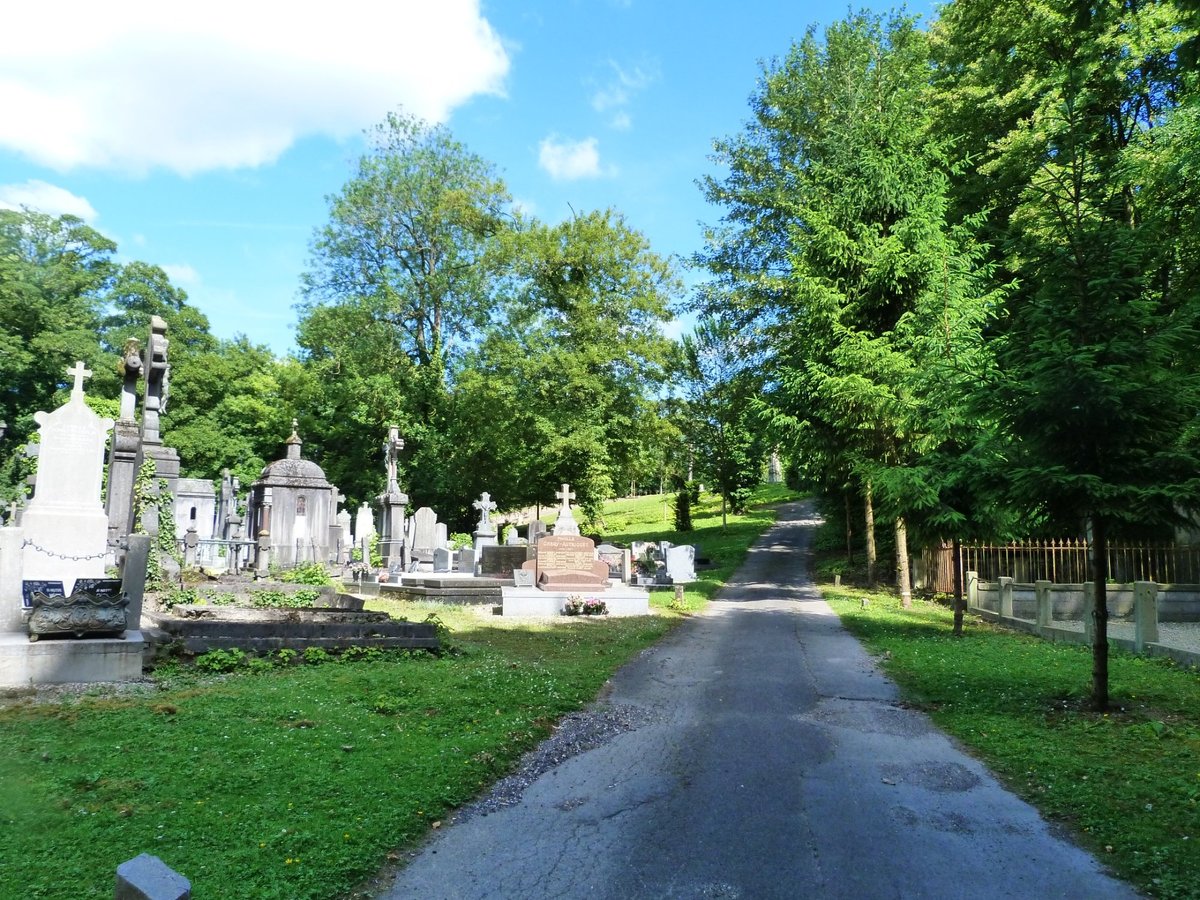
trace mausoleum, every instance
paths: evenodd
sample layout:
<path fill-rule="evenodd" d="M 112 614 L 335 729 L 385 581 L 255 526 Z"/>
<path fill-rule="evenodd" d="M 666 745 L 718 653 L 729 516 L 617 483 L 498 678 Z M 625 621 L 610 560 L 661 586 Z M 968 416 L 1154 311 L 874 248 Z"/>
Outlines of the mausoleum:
<path fill-rule="evenodd" d="M 267 465 L 250 489 L 248 538 L 258 539 L 263 532 L 268 532 L 271 564 L 286 568 L 307 562 L 328 562 L 337 551 L 329 544 L 332 526 L 336 526 L 337 489 L 328 482 L 320 466 L 301 457 L 302 441 L 296 430 L 298 424 L 293 419 L 293 432 L 286 442 L 286 457 Z"/>

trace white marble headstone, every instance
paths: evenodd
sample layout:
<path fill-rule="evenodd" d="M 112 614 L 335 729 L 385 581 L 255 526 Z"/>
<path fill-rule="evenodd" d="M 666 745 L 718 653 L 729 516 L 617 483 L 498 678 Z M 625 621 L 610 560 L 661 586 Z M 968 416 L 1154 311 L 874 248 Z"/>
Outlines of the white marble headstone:
<path fill-rule="evenodd" d="M 23 578 L 29 580 L 60 580 L 69 594 L 76 579 L 104 577 L 108 522 L 101 498 L 101 491 L 106 437 L 115 422 L 93 413 L 84 400 L 83 379 L 91 374 L 80 361 L 67 373 L 74 377 L 74 387 L 67 403 L 51 413 L 37 412 L 34 417 L 39 426 L 40 445 L 34 495 L 22 518 L 24 535 Z"/>

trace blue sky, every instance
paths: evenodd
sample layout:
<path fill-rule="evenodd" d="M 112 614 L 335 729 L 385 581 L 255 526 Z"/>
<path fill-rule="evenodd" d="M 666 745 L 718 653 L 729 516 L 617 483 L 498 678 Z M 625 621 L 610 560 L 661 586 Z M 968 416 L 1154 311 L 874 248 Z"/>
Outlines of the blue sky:
<path fill-rule="evenodd" d="M 748 101 L 763 61 L 783 54 L 811 23 L 822 25 L 847 14 L 848 7 L 805 0 L 536 0 L 501 3 L 448 0 L 380 4 L 350 0 L 280 19 L 277 5 L 252 0 L 173 3 L 119 0 L 111 4 L 69 0 L 6 12 L 7 39 L 0 64 L 0 204 L 79 214 L 118 243 L 120 256 L 161 265 L 206 315 L 220 338 L 242 333 L 282 354 L 294 349 L 295 297 L 313 232 L 328 219 L 326 196 L 341 188 L 363 148 L 361 133 L 398 108 L 444 124 L 472 151 L 494 164 L 519 202 L 540 219 L 556 222 L 576 211 L 614 207 L 664 255 L 688 256 L 702 246 L 702 223 L 716 223 L 721 212 L 706 205 L 695 182 L 709 171 L 712 139 L 738 133 L 749 116 Z"/>

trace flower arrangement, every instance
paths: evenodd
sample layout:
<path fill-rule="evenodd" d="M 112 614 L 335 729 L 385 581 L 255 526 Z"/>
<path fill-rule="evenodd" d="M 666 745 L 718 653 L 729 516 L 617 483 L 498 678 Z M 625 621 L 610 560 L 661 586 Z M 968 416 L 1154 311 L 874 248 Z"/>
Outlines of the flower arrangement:
<path fill-rule="evenodd" d="M 578 595 L 570 595 L 564 603 L 563 614 L 570 616 L 576 616 L 580 615 L 589 616 L 606 615 L 608 611 L 605 601 L 595 598 L 584 598 Z"/>

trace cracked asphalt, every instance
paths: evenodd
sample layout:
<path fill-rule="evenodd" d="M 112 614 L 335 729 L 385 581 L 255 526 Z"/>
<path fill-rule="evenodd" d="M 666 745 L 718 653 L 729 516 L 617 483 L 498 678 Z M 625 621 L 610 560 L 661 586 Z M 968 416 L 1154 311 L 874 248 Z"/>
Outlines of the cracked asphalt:
<path fill-rule="evenodd" d="M 809 535 L 817 523 L 807 503 L 784 505 L 777 524 L 756 543 L 743 567 L 709 608 L 620 670 L 589 714 L 611 725 L 583 751 L 530 768 L 517 793 L 503 788 L 439 831 L 381 896 L 392 898 L 795 898 L 1134 898 L 1131 887 L 1106 875 L 1096 859 L 1073 845 L 935 728 L 923 714 L 900 705 L 896 687 L 882 675 L 806 578 L 804 561 Z M 589 713 L 562 729 L 588 728 Z"/>

